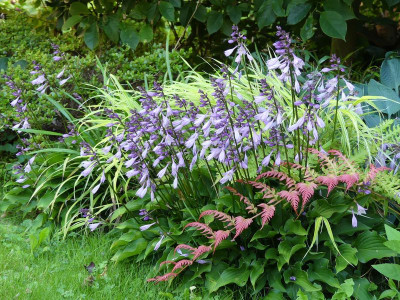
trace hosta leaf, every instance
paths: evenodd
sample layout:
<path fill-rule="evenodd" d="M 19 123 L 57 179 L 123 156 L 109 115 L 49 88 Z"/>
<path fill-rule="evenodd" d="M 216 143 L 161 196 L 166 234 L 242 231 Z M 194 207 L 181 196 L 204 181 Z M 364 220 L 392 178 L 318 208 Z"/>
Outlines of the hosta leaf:
<path fill-rule="evenodd" d="M 288 270 L 284 272 L 284 277 L 286 282 L 291 282 L 301 287 L 307 292 L 314 292 L 319 291 L 321 290 L 321 286 L 314 284 L 310 281 L 306 272 L 302 270 L 298 269 L 288 269 Z M 293 282 L 290 278 L 294 275 L 295 279 Z"/>
<path fill-rule="evenodd" d="M 358 261 L 356 254 L 357 253 L 357 249 L 351 247 L 351 245 L 347 244 L 343 244 L 338 247 L 340 251 L 341 255 L 338 255 L 336 259 L 336 272 L 340 272 L 346 268 L 349 262 L 354 265 L 357 265 Z"/>
<path fill-rule="evenodd" d="M 276 16 L 272 8 L 272 7 L 268 1 L 265 1 L 258 11 L 256 15 L 256 18 L 259 29 L 261 29 L 266 26 L 268 26 L 274 23 L 276 19 Z"/>
<path fill-rule="evenodd" d="M 116 14 L 108 16 L 107 15 L 107 20 L 105 24 L 104 25 L 104 31 L 108 38 L 115 43 L 117 43 L 119 40 L 119 25 L 120 21 L 118 15 Z"/>
<path fill-rule="evenodd" d="M 129 257 L 134 256 L 140 254 L 145 248 L 146 250 L 147 244 L 148 243 L 144 238 L 140 238 L 131 243 L 122 250 L 119 250 L 112 258 L 112 260 L 118 262 L 123 260 Z"/>
<path fill-rule="evenodd" d="M 175 10 L 174 6 L 170 3 L 165 1 L 161 1 L 159 4 L 159 10 L 162 16 L 169 21 L 173 22 L 175 19 L 175 15 L 174 17 Z"/>
<path fill-rule="evenodd" d="M 399 241 L 400 241 L 400 231 L 397 230 L 385 224 L 385 230 L 387 238 L 390 241 L 394 240 Z"/>
<path fill-rule="evenodd" d="M 233 283 L 241 287 L 245 285 L 249 278 L 250 272 L 250 270 L 246 269 L 229 267 L 223 271 L 219 277 L 216 281 L 215 285 L 208 291 L 211 293 L 217 291 L 219 288 L 227 285 Z"/>
<path fill-rule="evenodd" d="M 62 31 L 64 32 L 66 31 L 80 22 L 83 18 L 82 16 L 78 15 L 73 15 L 65 21 L 62 27 Z"/>
<path fill-rule="evenodd" d="M 311 14 L 310 14 L 302 27 L 300 31 L 300 37 L 301 37 L 303 41 L 309 40 L 314 34 L 313 27 L 313 18 Z"/>
<path fill-rule="evenodd" d="M 86 4 L 85 4 L 81 2 L 77 1 L 72 3 L 71 3 L 70 7 L 69 12 L 71 16 L 80 15 L 86 15 L 90 13 L 89 9 L 88 9 Z"/>
<path fill-rule="evenodd" d="M 347 5 L 341 0 L 325 0 L 323 4 L 325 11 L 334 11 L 341 15 L 345 20 L 347 20 L 355 18 L 355 16 L 352 9 L 349 5 Z"/>
<path fill-rule="evenodd" d="M 223 16 L 220 12 L 216 11 L 211 11 L 207 19 L 207 30 L 210 35 L 216 32 L 222 27 L 223 23 Z"/>
<path fill-rule="evenodd" d="M 396 280 L 400 280 L 400 265 L 396 264 L 391 264 L 385 263 L 387 264 L 372 265 L 372 267 L 382 274 L 390 279 Z"/>
<path fill-rule="evenodd" d="M 328 264 L 329 263 L 328 259 L 321 259 L 314 261 L 312 265 L 311 263 L 309 266 L 308 272 L 308 276 L 311 281 L 315 281 L 315 280 L 323 282 L 333 287 L 338 288 L 339 288 L 339 282 L 334 273 L 329 269 Z"/>
<path fill-rule="evenodd" d="M 138 34 L 133 25 L 125 25 L 122 29 L 120 33 L 120 36 L 122 43 L 126 44 L 133 50 L 135 50 L 140 40 L 140 38 Z"/>
<path fill-rule="evenodd" d="M 399 94 L 400 79 L 398 74 L 400 74 L 400 59 L 398 58 L 394 58 L 390 59 L 385 59 L 382 64 L 380 73 L 381 77 L 381 82 L 385 85 L 390 88 L 395 89 L 396 93 Z"/>
<path fill-rule="evenodd" d="M 369 293 L 370 283 L 366 278 L 361 278 L 354 280 L 354 290 L 353 295 L 354 299 L 371 300 L 376 298 L 374 297 Z"/>
<path fill-rule="evenodd" d="M 353 242 L 353 246 L 358 250 L 357 256 L 360 262 L 365 263 L 372 259 L 378 259 L 386 257 L 394 256 L 397 254 L 388 248 L 384 245 L 385 239 L 380 236 L 375 232 L 365 231 L 357 237 L 357 239 Z"/>
<path fill-rule="evenodd" d="M 89 49 L 93 50 L 98 46 L 99 40 L 99 34 L 98 30 L 97 23 L 92 23 L 88 29 L 86 31 L 84 35 L 84 40 Z"/>
<path fill-rule="evenodd" d="M 287 19 L 287 24 L 290 25 L 294 25 L 298 23 L 306 17 L 311 8 L 311 4 L 307 3 L 301 3 L 303 4 L 299 4 L 291 6 L 290 5 L 289 12 Z"/>
<path fill-rule="evenodd" d="M 381 112 L 388 114 L 390 116 L 400 111 L 400 99 L 396 93 L 393 89 L 374 80 L 371 80 L 368 84 L 368 93 L 371 95 L 384 97 L 388 99 L 377 99 L 373 100 L 375 104 Z"/>
<path fill-rule="evenodd" d="M 332 11 L 325 11 L 320 14 L 320 25 L 323 32 L 327 35 L 334 38 L 337 38 L 345 40 L 346 35 L 347 31 L 347 27 L 346 20 L 341 15 L 336 12 Z"/>
<path fill-rule="evenodd" d="M 263 263 L 263 260 L 257 260 L 253 262 L 251 266 L 250 279 L 251 285 L 252 283 L 253 288 L 255 288 L 256 282 L 260 275 L 264 273 L 264 266 L 265 260 Z"/>
<path fill-rule="evenodd" d="M 227 12 L 229 16 L 229 17 L 234 24 L 238 24 L 242 16 L 242 12 L 240 8 L 241 7 L 239 7 L 235 5 L 232 5 L 227 7 Z"/>

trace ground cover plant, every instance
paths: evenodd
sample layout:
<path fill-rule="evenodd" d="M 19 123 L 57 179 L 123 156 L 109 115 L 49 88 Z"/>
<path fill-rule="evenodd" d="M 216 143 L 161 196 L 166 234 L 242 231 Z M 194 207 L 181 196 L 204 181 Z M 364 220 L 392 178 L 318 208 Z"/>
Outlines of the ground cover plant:
<path fill-rule="evenodd" d="M 14 167 L 13 180 L 6 183 L 2 211 L 23 213 L 43 224 L 56 224 L 55 237 L 67 237 L 72 232 L 89 231 L 111 231 L 118 236 L 112 243 L 113 261 L 137 263 L 150 260 L 158 262 L 148 281 L 157 283 L 174 279 L 178 291 L 202 284 L 210 297 L 226 286 L 249 297 L 305 299 L 368 299 L 388 295 L 388 281 L 371 266 L 394 258 L 398 254 L 384 241 L 385 225 L 397 226 L 400 189 L 398 173 L 398 140 L 400 129 L 393 120 L 385 120 L 370 129 L 364 121 L 366 107 L 381 114 L 374 95 L 358 97 L 341 61 L 336 55 L 319 60 L 304 59 L 294 40 L 281 27 L 277 28 L 277 39 L 265 62 L 262 55 L 252 55 L 247 48 L 248 38 L 234 26 L 224 55 L 233 62 L 229 65 L 216 63 L 216 72 L 208 77 L 193 70 L 183 80 L 133 89 L 121 85 L 117 78 L 102 70 L 104 86 L 97 89 L 97 103 L 84 103 L 85 99 L 75 99 L 81 113 L 77 115 L 57 101 L 58 88 L 51 86 L 42 95 L 68 122 L 68 131 L 62 133 L 31 128 L 24 125 L 32 117 L 17 96 L 10 102 L 24 116 L 23 121 L 12 123 L 15 132 L 27 134 L 30 139 L 22 140 L 17 155 L 22 159 Z M 36 73 L 32 85 L 47 88 L 44 74 Z M 32 245 L 39 245 L 47 231 L 40 231 L 38 239 L 32 238 Z M 66 80 L 67 67 L 57 80 Z M 390 296 L 398 291 L 391 286 Z"/>

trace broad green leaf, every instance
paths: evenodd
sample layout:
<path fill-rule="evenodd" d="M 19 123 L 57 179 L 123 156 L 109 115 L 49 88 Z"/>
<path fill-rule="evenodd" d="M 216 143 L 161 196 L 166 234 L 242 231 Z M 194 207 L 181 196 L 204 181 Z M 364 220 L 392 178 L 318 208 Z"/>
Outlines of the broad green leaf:
<path fill-rule="evenodd" d="M 293 276 L 297 279 L 294 281 L 289 281 L 294 283 L 294 284 L 298 285 L 304 289 L 304 291 L 309 292 L 314 292 L 319 291 L 321 290 L 321 286 L 311 283 L 306 272 L 302 270 L 298 269 L 293 269 L 295 270 L 289 270 L 285 271 L 284 277 L 286 278 Z"/>
<path fill-rule="evenodd" d="M 234 24 L 238 24 L 242 16 L 242 12 L 240 8 L 236 5 L 231 5 L 227 7 L 227 12 L 229 17 Z"/>
<path fill-rule="evenodd" d="M 165 1 L 161 1 L 158 7 L 160 12 L 163 17 L 169 21 L 173 22 L 175 19 L 175 15 L 174 17 L 175 10 L 174 6 L 170 3 Z"/>
<path fill-rule="evenodd" d="M 275 0 L 271 2 L 272 8 L 276 16 L 281 17 L 287 16 L 286 15 L 286 13 L 284 9 L 283 8 L 283 0 Z"/>
<path fill-rule="evenodd" d="M 306 17 L 311 8 L 311 4 L 307 3 L 301 3 L 303 4 L 299 4 L 291 6 L 290 6 L 288 15 L 287 20 L 287 24 L 290 25 L 294 25 L 298 23 Z"/>
<path fill-rule="evenodd" d="M 86 4 L 85 4 L 81 2 L 77 1 L 72 3 L 71 4 L 69 11 L 69 12 L 71 16 L 80 15 L 86 15 L 90 13 L 90 12 Z"/>
<path fill-rule="evenodd" d="M 390 59 L 385 59 L 382 64 L 381 67 L 380 71 L 381 79 L 382 84 L 390 88 L 395 89 L 395 90 L 398 96 L 399 94 L 400 79 L 398 74 L 400 74 L 400 59 L 398 58 L 392 58 Z"/>
<path fill-rule="evenodd" d="M 371 266 L 375 269 L 386 277 L 387 277 L 390 279 L 396 280 L 399 281 L 400 279 L 400 265 L 396 264 L 392 264 L 386 263 L 385 264 L 373 265 Z"/>
<path fill-rule="evenodd" d="M 278 247 L 278 251 L 280 255 L 280 259 L 282 258 L 283 260 L 279 262 L 278 267 L 279 270 L 282 267 L 284 263 L 289 263 L 291 256 L 296 252 L 301 249 L 306 247 L 305 242 L 304 244 L 305 238 L 305 237 L 298 236 L 298 237 L 293 238 L 287 237 L 287 239 L 281 242 Z"/>
<path fill-rule="evenodd" d="M 255 262 L 251 265 L 250 279 L 251 285 L 252 283 L 253 288 L 255 288 L 257 279 L 264 273 L 264 261 L 260 259 L 260 260 L 253 261 Z"/>
<path fill-rule="evenodd" d="M 321 13 L 320 18 L 320 26 L 323 32 L 327 35 L 331 37 L 340 39 L 345 40 L 347 31 L 347 27 L 346 20 L 341 15 L 336 12 L 332 11 L 325 11 Z"/>
<path fill-rule="evenodd" d="M 220 288 L 229 284 L 234 283 L 239 286 L 242 287 L 246 284 L 249 278 L 250 272 L 250 270 L 246 269 L 229 267 L 223 271 L 219 277 L 216 281 L 216 284 L 208 291 L 211 293 L 216 291 Z"/>
<path fill-rule="evenodd" d="M 211 11 L 207 19 L 207 30 L 210 35 L 211 35 L 216 32 L 222 27 L 223 23 L 223 17 L 221 13 L 217 11 Z"/>
<path fill-rule="evenodd" d="M 356 254 L 357 253 L 357 249 L 353 248 L 348 244 L 343 244 L 338 247 L 341 254 L 337 256 L 336 261 L 336 272 L 340 272 L 346 268 L 349 263 L 349 262 L 354 265 L 357 265 L 358 261 Z"/>
<path fill-rule="evenodd" d="M 268 1 L 267 1 L 263 3 L 263 4 L 257 12 L 256 17 L 257 24 L 259 29 L 261 29 L 274 23 L 276 19 L 276 15 L 273 10 L 272 7 Z"/>
<path fill-rule="evenodd" d="M 137 255 L 141 253 L 147 246 L 147 241 L 143 238 L 139 238 L 130 244 L 122 250 L 119 250 L 112 258 L 112 260 L 118 262 L 123 260 L 129 257 Z"/>
<path fill-rule="evenodd" d="M 86 31 L 84 35 L 84 40 L 89 49 L 93 50 L 98 46 L 99 42 L 99 34 L 98 30 L 97 23 L 92 23 L 88 29 Z"/>
<path fill-rule="evenodd" d="M 207 18 L 207 10 L 205 6 L 201 5 L 200 4 L 196 12 L 195 13 L 194 18 L 199 21 L 203 23 L 206 22 Z"/>
<path fill-rule="evenodd" d="M 115 43 L 117 43 L 119 40 L 119 26 L 120 20 L 118 15 L 116 14 L 108 16 L 107 15 L 107 20 L 103 28 L 105 33 L 109 39 Z"/>
<path fill-rule="evenodd" d="M 296 300 L 309 300 L 309 299 L 305 293 L 300 289 L 299 289 L 297 293 L 297 297 Z"/>
<path fill-rule="evenodd" d="M 390 249 L 398 253 L 400 253 L 400 241 L 398 240 L 390 240 L 392 241 L 388 241 L 384 242 L 384 245 Z"/>
<path fill-rule="evenodd" d="M 127 25 L 123 27 L 120 33 L 121 42 L 128 45 L 132 50 L 135 50 L 140 40 L 140 38 L 138 34 L 133 25 Z"/>
<path fill-rule="evenodd" d="M 384 97 L 388 99 L 376 99 L 372 102 L 378 107 L 380 111 L 389 115 L 390 116 L 400 111 L 400 98 L 393 89 L 374 80 L 371 80 L 368 84 L 368 93 L 371 95 Z"/>
<path fill-rule="evenodd" d="M 288 220 L 285 224 L 284 229 L 283 227 L 284 232 L 288 234 L 292 234 L 304 236 L 307 235 L 307 231 L 305 230 L 301 224 L 301 221 L 299 220 L 288 219 Z"/>
<path fill-rule="evenodd" d="M 323 282 L 333 287 L 338 288 L 339 288 L 339 282 L 335 275 L 330 269 L 328 265 L 329 262 L 328 259 L 323 258 L 325 259 L 320 259 L 315 261 L 311 264 L 309 264 L 309 268 L 307 272 L 308 273 L 308 277 L 311 281 L 315 281 L 315 280 Z"/>
<path fill-rule="evenodd" d="M 62 31 L 64 32 L 68 30 L 72 27 L 79 23 L 83 18 L 82 16 L 78 15 L 73 15 L 65 21 L 62 27 Z"/>
<path fill-rule="evenodd" d="M 355 280 L 354 281 L 354 291 L 352 297 L 353 295 L 354 299 L 370 300 L 377 299 L 374 297 L 369 293 L 370 283 L 366 278 L 359 278 Z"/>
<path fill-rule="evenodd" d="M 300 31 L 300 36 L 304 42 L 308 40 L 314 35 L 313 26 L 313 18 L 311 13 L 302 27 Z"/>
<path fill-rule="evenodd" d="M 398 294 L 396 290 L 388 289 L 381 293 L 381 296 L 380 294 L 379 299 L 388 299 L 386 298 L 394 299 L 397 294 Z"/>
<path fill-rule="evenodd" d="M 180 8 L 181 6 L 181 0 L 169 0 L 170 3 L 175 7 Z"/>
<path fill-rule="evenodd" d="M 141 28 L 141 29 L 139 33 L 140 41 L 145 42 L 150 42 L 153 38 L 153 30 L 151 26 L 147 24 Z"/>
<path fill-rule="evenodd" d="M 325 0 L 323 4 L 325 12 L 326 11 L 332 11 L 336 12 L 342 16 L 345 20 L 347 20 L 355 18 L 355 16 L 351 7 L 343 2 L 342 0 Z"/>
<path fill-rule="evenodd" d="M 357 256 L 360 262 L 365 263 L 372 259 L 378 259 L 386 257 L 394 256 L 397 254 L 388 248 L 384 245 L 385 239 L 380 236 L 375 232 L 365 231 L 359 235 L 353 243 L 353 247 L 355 247 L 358 251 Z"/>
<path fill-rule="evenodd" d="M 386 225 L 384 225 L 387 238 L 390 241 L 397 240 L 395 241 L 400 241 L 400 231 L 397 230 L 385 224 Z"/>

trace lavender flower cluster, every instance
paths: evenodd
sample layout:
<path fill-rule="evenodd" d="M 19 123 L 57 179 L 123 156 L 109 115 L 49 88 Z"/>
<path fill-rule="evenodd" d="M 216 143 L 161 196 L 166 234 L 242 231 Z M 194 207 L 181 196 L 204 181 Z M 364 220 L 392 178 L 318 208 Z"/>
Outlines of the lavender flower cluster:
<path fill-rule="evenodd" d="M 108 143 L 101 151 L 107 158 L 106 164 L 122 160 L 128 170 L 125 174 L 127 178 L 136 177 L 139 185 L 136 195 L 142 198 L 148 193 L 154 201 L 157 185 L 171 184 L 173 188 L 188 191 L 186 181 L 191 179 L 191 173 L 195 166 L 206 166 L 214 182 L 224 184 L 234 179 L 249 177 L 249 166 L 255 167 L 259 173 L 271 164 L 280 165 L 285 161 L 302 163 L 302 154 L 308 146 L 317 144 L 320 134 L 317 132 L 326 126 L 320 115 L 326 105 L 338 92 L 345 94 L 339 87 L 339 80 L 343 78 L 343 71 L 336 56 L 332 56 L 330 68 L 308 74 L 305 80 L 302 73 L 304 61 L 296 55 L 290 35 L 278 27 L 279 41 L 274 44 L 278 57 L 270 59 L 267 64 L 271 72 L 258 82 L 259 91 L 249 99 L 245 99 L 235 88 L 231 81 L 238 80 L 232 75 L 243 72 L 240 65 L 245 57 L 252 61 L 252 57 L 245 45 L 246 38 L 235 26 L 229 43 L 237 43 L 235 47 L 224 52 L 228 56 L 235 54 L 236 69 L 232 72 L 225 66 L 221 67 L 219 79 L 211 78 L 213 92 L 209 94 L 199 89 L 200 101 L 198 105 L 177 95 L 167 96 L 160 85 L 155 83 L 152 91 L 140 90 L 142 110 L 131 110 L 129 117 L 108 109 L 104 109 L 104 115 L 112 121 L 108 124 Z M 268 85 L 268 77 L 275 77 L 277 73 L 280 80 L 292 88 L 293 106 L 296 110 L 292 115 L 277 100 L 274 89 Z M 81 155 L 88 158 L 81 165 L 85 168 L 81 176 L 88 176 L 96 168 L 100 168 L 104 176 L 104 167 L 98 158 L 98 153 L 87 144 L 82 144 Z M 91 192 L 96 193 L 104 180 L 100 180 L 99 184 Z M 195 191 L 189 191 L 190 196 L 195 197 Z M 350 84 L 345 83 L 350 91 Z"/>

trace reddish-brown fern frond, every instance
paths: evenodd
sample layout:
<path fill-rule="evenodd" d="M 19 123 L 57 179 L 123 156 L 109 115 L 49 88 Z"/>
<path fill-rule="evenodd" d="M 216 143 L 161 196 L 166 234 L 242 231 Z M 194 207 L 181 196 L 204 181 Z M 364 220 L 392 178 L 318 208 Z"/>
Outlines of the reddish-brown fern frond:
<path fill-rule="evenodd" d="M 293 191 L 281 191 L 277 194 L 281 197 L 287 200 L 291 205 L 294 210 L 297 211 L 298 207 L 299 200 L 299 193 L 295 190 L 291 190 Z"/>
<path fill-rule="evenodd" d="M 286 183 L 284 184 L 289 188 L 291 188 L 295 186 L 295 181 L 287 175 L 285 173 L 274 170 L 272 170 L 261 174 L 256 177 L 256 181 L 260 180 L 262 178 L 270 177 L 275 178 Z"/>
<path fill-rule="evenodd" d="M 285 162 L 281 164 L 290 165 L 290 167 L 295 169 L 304 171 L 304 173 L 303 180 L 307 182 L 315 181 L 315 180 L 318 176 L 314 170 L 309 168 L 310 167 L 303 166 L 299 164 L 295 163 L 287 162 Z"/>
<path fill-rule="evenodd" d="M 196 249 L 188 245 L 184 244 L 181 244 L 177 246 L 176 247 L 174 251 L 174 255 L 179 249 L 185 249 L 191 251 L 191 252 L 195 250 Z"/>
<path fill-rule="evenodd" d="M 328 155 L 316 149 L 310 148 L 308 148 L 308 151 L 313 154 L 317 155 L 320 161 L 321 166 L 322 166 L 331 170 L 336 170 L 336 162 L 335 162 L 331 159 L 330 159 Z"/>
<path fill-rule="evenodd" d="M 176 262 L 174 261 L 166 260 L 168 261 L 164 261 L 160 263 L 160 267 L 165 264 L 172 264 L 176 265 Z"/>
<path fill-rule="evenodd" d="M 194 227 L 197 229 L 208 238 L 212 238 L 214 236 L 214 232 L 213 231 L 210 227 L 203 223 L 197 222 L 192 222 L 188 224 L 183 228 L 185 229 L 188 227 Z"/>
<path fill-rule="evenodd" d="M 243 231 L 249 227 L 253 220 L 251 219 L 246 219 L 240 216 L 239 216 L 235 218 L 235 225 L 236 233 L 233 239 L 232 238 L 233 242 Z"/>
<path fill-rule="evenodd" d="M 354 174 L 345 174 L 338 177 L 339 181 L 343 183 L 346 183 L 346 190 L 349 190 L 354 184 L 358 183 L 359 179 L 360 179 L 358 174 L 356 173 L 352 173 Z"/>
<path fill-rule="evenodd" d="M 332 174 L 330 174 L 326 176 L 319 176 L 317 179 L 318 182 L 322 184 L 327 186 L 328 188 L 328 194 L 338 185 L 339 181 L 338 177 Z"/>
<path fill-rule="evenodd" d="M 386 171 L 390 171 L 391 169 L 387 167 L 376 167 L 372 164 L 370 164 L 370 168 L 365 181 L 367 182 L 369 181 L 373 181 L 376 177 L 379 172 Z"/>
<path fill-rule="evenodd" d="M 169 273 L 168 273 L 161 276 L 157 276 L 153 278 L 147 279 L 147 282 L 157 282 L 166 281 L 177 276 L 179 274 L 175 273 L 171 273 L 173 272 Z"/>
<path fill-rule="evenodd" d="M 177 262 L 172 270 L 173 273 L 176 270 L 192 265 L 193 261 L 192 260 L 184 259 L 182 260 L 181 260 Z"/>
<path fill-rule="evenodd" d="M 301 194 L 302 198 L 302 206 L 304 209 L 304 207 L 308 202 L 309 200 L 314 194 L 315 189 L 319 186 L 313 182 L 306 182 L 304 183 L 298 183 L 296 186 L 296 190 Z"/>
<path fill-rule="evenodd" d="M 231 187 L 227 186 L 225 188 L 227 189 L 233 194 L 237 196 L 239 196 L 239 200 L 246 204 L 247 205 L 246 209 L 251 213 L 255 214 L 257 211 L 256 207 L 251 203 L 249 199 L 240 193 L 235 189 Z"/>
<path fill-rule="evenodd" d="M 272 217 L 274 216 L 275 210 L 275 206 L 268 205 L 264 203 L 260 203 L 262 204 L 257 205 L 262 208 L 261 219 L 262 217 L 262 227 L 260 228 L 263 228 L 265 224 L 269 222 Z"/>
<path fill-rule="evenodd" d="M 203 217 L 207 215 L 211 215 L 215 218 L 221 221 L 231 223 L 233 222 L 233 217 L 230 216 L 222 212 L 215 210 L 207 210 L 203 212 L 202 212 L 199 217 L 199 220 Z"/>
<path fill-rule="evenodd" d="M 275 189 L 270 187 L 264 183 L 255 181 L 248 181 L 248 183 L 259 190 L 258 192 L 262 193 L 266 193 L 263 196 L 263 198 L 276 198 L 277 194 L 276 195 Z"/>
<path fill-rule="evenodd" d="M 193 256 L 192 260 L 194 261 L 203 254 L 208 252 L 212 250 L 211 246 L 206 246 L 202 245 L 200 246 L 194 250 L 192 254 L 193 254 Z"/>
<path fill-rule="evenodd" d="M 221 242 L 229 237 L 230 231 L 226 230 L 227 231 L 221 230 L 219 230 L 215 232 L 215 234 L 214 249 L 213 251 L 214 253 L 217 247 Z"/>
<path fill-rule="evenodd" d="M 343 171 L 347 173 L 357 173 L 358 171 L 357 169 L 349 159 L 339 151 L 337 150 L 329 150 L 328 153 L 332 155 L 337 157 L 343 163 L 341 163 L 339 168 Z M 344 165 L 344 169 L 343 167 Z"/>

